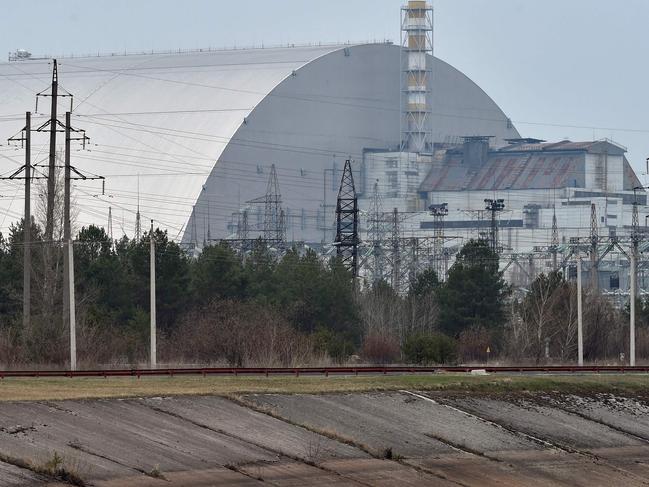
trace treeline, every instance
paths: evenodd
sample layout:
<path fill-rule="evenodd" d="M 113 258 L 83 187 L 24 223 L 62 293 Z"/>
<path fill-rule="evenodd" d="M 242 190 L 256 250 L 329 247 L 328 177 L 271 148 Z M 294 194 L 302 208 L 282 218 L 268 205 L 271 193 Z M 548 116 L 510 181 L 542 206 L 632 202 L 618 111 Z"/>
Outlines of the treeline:
<path fill-rule="evenodd" d="M 195 337 L 199 348 L 234 315 L 246 317 L 247 323 L 225 326 L 225 332 L 237 333 L 255 320 L 258 334 L 267 322 L 308 338 L 319 352 L 338 358 L 350 355 L 360 344 L 361 332 L 354 303 L 353 282 L 347 270 L 334 259 L 324 264 L 314 251 L 289 250 L 280 260 L 260 242 L 243 260 L 225 244 L 206 247 L 197 259 L 193 259 L 177 244 L 169 240 L 166 232 L 155 230 L 156 266 L 157 322 L 162 341 L 161 354 L 170 360 L 193 360 L 192 352 L 206 360 L 218 361 L 224 357 L 216 353 L 211 358 L 206 351 L 185 345 Z M 139 362 L 148 359 L 150 256 L 150 234 L 146 232 L 140 240 L 123 239 L 112 242 L 102 228 L 91 226 L 81 230 L 75 239 L 74 250 L 79 350 L 82 360 Z M 13 362 L 23 357 L 25 361 L 36 363 L 63 363 L 67 356 L 67 331 L 63 323 L 61 279 L 61 247 L 42 242 L 40 229 L 34 225 L 32 325 L 27 331 L 22 326 L 22 225 L 14 225 L 7 238 L 0 236 L 0 330 L 4 353 L 0 357 L 0 362 Z M 53 269 L 47 270 L 59 284 L 52 305 L 42 298 L 42 254 L 48 245 L 59 253 Z M 191 337 L 200 331 L 204 336 Z M 242 357 L 234 361 L 242 365 Z"/>
<path fill-rule="evenodd" d="M 260 241 L 244 257 L 225 244 L 207 246 L 197 258 L 190 257 L 179 245 L 169 240 L 166 232 L 155 229 L 157 314 L 160 362 L 192 364 L 271 365 L 302 365 L 356 360 L 371 363 L 448 363 L 505 360 L 521 362 L 575 361 L 576 355 L 576 287 L 557 273 L 537 277 L 528 293 L 514 292 L 503 280 L 497 256 L 484 241 L 470 241 L 460 250 L 445 282 L 441 282 L 431 269 L 416 276 L 405 296 L 398 295 L 386 282 L 358 283 L 335 257 L 325 261 L 313 250 L 291 249 L 280 258 Z M 104 229 L 92 226 L 81 229 L 74 244 L 78 352 L 80 364 L 90 366 L 141 364 L 148 362 L 150 233 L 139 239 L 110 240 Z M 61 245 L 42 241 L 40 228 L 33 223 L 32 320 L 27 329 L 22 324 L 22 224 L 16 224 L 5 238 L 0 234 L 0 364 L 65 364 L 68 358 L 68 332 L 63 320 Z M 587 361 L 617 360 L 628 349 L 628 325 L 623 312 L 598 295 L 587 293 L 584 317 Z M 648 305 L 640 302 L 639 354 L 649 354 Z"/>

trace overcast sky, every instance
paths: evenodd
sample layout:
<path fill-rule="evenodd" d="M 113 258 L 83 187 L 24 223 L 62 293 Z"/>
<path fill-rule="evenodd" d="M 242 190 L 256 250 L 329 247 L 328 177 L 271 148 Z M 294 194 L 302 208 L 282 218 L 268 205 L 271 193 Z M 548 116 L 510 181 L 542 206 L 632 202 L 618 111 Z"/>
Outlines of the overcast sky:
<path fill-rule="evenodd" d="M 608 137 L 628 147 L 630 160 L 639 173 L 646 173 L 644 161 L 649 155 L 649 0 L 435 0 L 435 54 L 465 73 L 486 91 L 514 121 L 522 135 L 553 140 L 564 138 L 579 140 Z M 36 54 L 75 54 L 147 50 L 334 41 L 359 41 L 385 38 L 399 42 L 399 0 L 328 0 L 319 2 L 303 0 L 91 0 L 22 0 L 5 3 L 0 20 L 0 53 L 25 48 Z"/>

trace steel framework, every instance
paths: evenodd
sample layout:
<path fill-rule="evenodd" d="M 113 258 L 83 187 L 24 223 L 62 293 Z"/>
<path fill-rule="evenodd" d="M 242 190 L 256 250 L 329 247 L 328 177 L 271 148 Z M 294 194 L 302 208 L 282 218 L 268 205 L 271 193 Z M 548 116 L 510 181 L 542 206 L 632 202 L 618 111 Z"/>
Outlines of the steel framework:
<path fill-rule="evenodd" d="M 342 260 L 343 264 L 348 268 L 354 277 L 358 277 L 358 247 L 359 243 L 358 224 L 358 201 L 354 183 L 350 160 L 348 159 L 345 164 L 337 199 L 336 214 L 336 227 L 337 231 L 334 245 L 336 248 L 338 257 Z"/>
<path fill-rule="evenodd" d="M 401 87 L 402 120 L 401 125 L 401 151 L 422 153 L 432 149 L 432 129 L 430 125 L 430 114 L 431 101 L 430 84 L 432 77 L 433 31 L 433 8 L 425 1 L 416 1 L 410 0 L 407 5 L 401 8 L 401 62 L 402 66 Z"/>

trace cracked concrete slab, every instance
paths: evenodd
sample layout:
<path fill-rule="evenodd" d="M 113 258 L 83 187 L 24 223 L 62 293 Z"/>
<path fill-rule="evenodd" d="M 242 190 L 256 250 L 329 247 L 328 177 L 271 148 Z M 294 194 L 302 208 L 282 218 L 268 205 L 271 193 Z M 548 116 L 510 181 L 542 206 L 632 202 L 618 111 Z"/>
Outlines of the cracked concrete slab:
<path fill-rule="evenodd" d="M 499 399 L 462 397 L 445 399 L 445 401 L 462 410 L 497 423 L 507 428 L 525 433 L 544 440 L 565 450 L 557 459 L 518 463 L 523 467 L 535 471 L 541 471 L 561 481 L 570 481 L 577 485 L 599 485 L 614 484 L 622 478 L 627 485 L 649 485 L 646 481 L 649 477 L 649 445 L 640 439 L 595 421 L 556 407 L 552 407 L 537 400 L 533 401 L 522 399 L 510 401 Z M 584 472 L 578 479 L 573 476 L 575 469 Z"/>
<path fill-rule="evenodd" d="M 242 439 L 246 441 L 284 454 L 288 456 L 312 462 L 317 462 L 340 458 L 366 458 L 370 456 L 357 448 L 341 443 L 243 406 L 225 398 L 213 396 L 199 397 L 159 398 L 143 399 L 142 402 L 154 408 L 187 420 Z"/>
<path fill-rule="evenodd" d="M 620 397 L 613 394 L 598 394 L 593 397 L 584 397 L 572 395 L 566 396 L 548 396 L 540 398 L 549 405 L 566 410 L 587 418 L 649 441 L 649 403 L 643 399 Z"/>
<path fill-rule="evenodd" d="M 38 486 L 45 485 L 46 480 L 40 476 L 35 474 L 30 471 L 4 462 L 0 462 L 0 487 L 20 487 L 29 485 L 32 486 Z"/>
<path fill-rule="evenodd" d="M 268 407 L 290 420 L 351 437 L 359 443 L 367 445 L 378 452 L 390 447 L 393 454 L 405 457 L 418 457 L 462 451 L 488 451 L 496 454 L 502 451 L 526 449 L 531 450 L 543 449 L 542 445 L 476 418 L 458 412 L 424 398 L 402 393 L 373 393 L 368 394 L 310 395 L 280 395 L 246 396 L 261 406 Z"/>
<path fill-rule="evenodd" d="M 207 396 L 196 397 L 0 403 L 0 454 L 43 465 L 57 453 L 69 467 L 92 485 L 103 487 L 206 485 L 313 485 L 386 486 L 399 485 L 464 486 L 544 486 L 649 485 L 649 440 L 643 439 L 649 428 L 647 405 L 636 399 L 536 395 L 498 396 L 405 391 L 388 393 L 276 395 L 246 395 L 244 404 L 223 397 Z M 54 482 L 47 484 L 29 471 L 0 463 L 0 487 L 23 485 L 62 485 Z"/>
<path fill-rule="evenodd" d="M 478 398 L 453 398 L 446 401 L 453 406 L 476 415 L 496 422 L 505 426 L 568 448 L 590 450 L 598 448 L 629 446 L 643 446 L 643 442 L 608 427 L 559 409 L 524 400 L 513 402 L 502 400 Z"/>
<path fill-rule="evenodd" d="M 230 463 L 261 460 L 277 461 L 277 455 L 264 449 L 237 439 L 217 433 L 156 411 L 136 401 L 67 401 L 49 404 L 37 403 L 11 403 L 2 405 L 0 416 L 0 428 L 18 424 L 33 424 L 34 428 L 16 435 L 0 431 L 0 452 L 33 460 L 38 463 L 45 463 L 55 451 L 76 464 L 84 477 L 98 479 L 146 473 L 156 468 L 166 471 L 178 471 L 223 466 Z"/>

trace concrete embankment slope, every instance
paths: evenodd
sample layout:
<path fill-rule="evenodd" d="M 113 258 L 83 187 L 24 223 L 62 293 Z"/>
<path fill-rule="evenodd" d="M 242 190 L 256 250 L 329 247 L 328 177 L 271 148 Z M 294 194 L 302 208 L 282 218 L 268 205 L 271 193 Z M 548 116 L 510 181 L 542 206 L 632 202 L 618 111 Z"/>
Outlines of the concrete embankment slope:
<path fill-rule="evenodd" d="M 323 485 L 548 486 L 649 485 L 649 404 L 645 398 L 599 393 L 577 395 L 553 393 L 481 393 L 404 390 L 388 392 L 317 394 L 247 394 L 229 397 L 199 396 L 0 403 L 0 487 L 30 485 L 161 486 L 192 485 Z"/>

